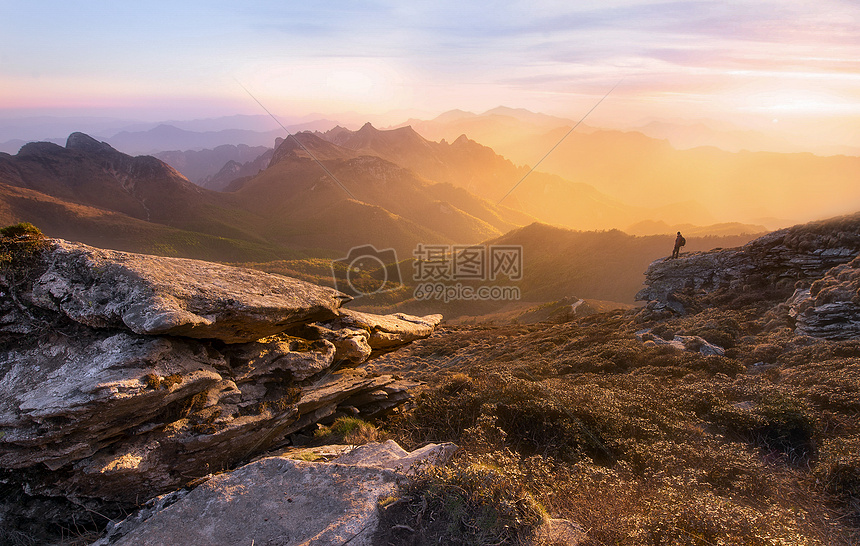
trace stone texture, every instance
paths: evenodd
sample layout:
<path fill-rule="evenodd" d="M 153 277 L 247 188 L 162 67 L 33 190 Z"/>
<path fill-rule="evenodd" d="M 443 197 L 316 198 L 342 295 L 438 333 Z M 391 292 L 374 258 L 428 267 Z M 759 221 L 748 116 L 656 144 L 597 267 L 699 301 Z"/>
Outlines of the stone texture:
<path fill-rule="evenodd" d="M 306 340 L 281 334 L 249 343 L 230 346 L 224 349 L 234 370 L 235 378 L 238 383 L 247 382 L 263 375 L 271 375 L 281 372 L 289 374 L 289 378 L 300 381 L 308 378 L 330 367 L 334 361 L 336 346 L 325 340 L 310 342 Z"/>
<path fill-rule="evenodd" d="M 57 468 L 91 455 L 123 434 L 154 418 L 172 403 L 205 391 L 223 379 L 213 367 L 223 363 L 223 358 L 208 353 L 196 342 L 177 339 L 149 338 L 123 333 L 97 333 L 91 336 L 79 330 L 68 336 L 54 334 L 35 346 L 0 352 L 0 432 L 0 467 L 20 468 L 42 463 L 51 468 Z"/>
<path fill-rule="evenodd" d="M 226 545 L 275 544 L 283 546 L 338 545 L 344 544 L 374 546 L 372 538 L 378 523 L 377 503 L 380 498 L 394 494 L 401 475 L 398 471 L 446 461 L 457 447 L 451 444 L 431 445 L 409 453 L 392 441 L 381 444 L 367 444 L 338 457 L 331 462 L 308 462 L 290 459 L 286 456 L 267 457 L 248 464 L 232 472 L 214 476 L 188 493 L 173 493 L 153 500 L 149 506 L 109 529 L 108 534 L 92 546 L 138 546 L 176 544 L 179 536 L 183 545 Z"/>
<path fill-rule="evenodd" d="M 284 328 L 309 332 L 330 331 L 337 339 L 371 338 L 368 329 L 347 327 L 341 333 L 311 322 L 336 317 L 341 298 L 338 292 L 283 277 L 209 263 L 107 251 L 51 239 L 46 250 L 0 271 L 0 471 L 29 494 L 71 498 L 76 502 L 114 502 L 127 507 L 288 444 L 294 433 L 341 415 L 375 416 L 405 402 L 416 383 L 355 368 L 340 369 L 336 345 L 318 334 L 309 339 L 283 333 Z M 366 322 L 392 320 L 363 313 Z"/>
<path fill-rule="evenodd" d="M 116 540 L 106 539 L 99 541 L 96 545 L 139 546 L 160 546 L 180 543 L 186 546 L 210 546 L 215 544 L 227 546 L 274 545 L 328 545 L 343 544 L 372 546 L 371 538 L 377 523 L 376 503 L 379 498 L 394 493 L 398 475 L 390 470 L 298 461 L 277 457 L 271 457 L 249 464 L 233 472 L 215 476 L 173 504 L 153 514 L 141 526 Z"/>
<path fill-rule="evenodd" d="M 860 338 L 860 256 L 848 264 L 844 264 L 833 268 L 821 279 L 814 282 L 809 289 L 798 289 L 787 302 L 791 309 L 790 314 L 796 318 L 796 332 L 801 335 L 840 340 Z"/>
<path fill-rule="evenodd" d="M 159 257 L 100 249 L 55 239 L 51 250 L 43 256 L 48 268 L 33 285 L 31 300 L 40 307 L 61 312 L 76 321 L 97 328 L 122 327 L 139 334 L 173 335 L 198 338 L 215 338 L 231 343 L 251 341 L 281 332 L 293 325 L 332 318 L 341 304 L 348 297 L 334 290 L 286 277 L 189 259 Z"/>

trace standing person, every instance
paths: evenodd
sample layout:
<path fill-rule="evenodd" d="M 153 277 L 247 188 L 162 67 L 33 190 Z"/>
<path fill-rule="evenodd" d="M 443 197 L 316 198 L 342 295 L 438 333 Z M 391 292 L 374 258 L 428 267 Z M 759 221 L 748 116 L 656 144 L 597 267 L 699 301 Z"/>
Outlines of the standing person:
<path fill-rule="evenodd" d="M 680 248 L 686 244 L 686 239 L 682 236 L 679 230 L 676 237 L 672 254 L 672 258 L 675 259 L 679 257 L 680 252 Z"/>

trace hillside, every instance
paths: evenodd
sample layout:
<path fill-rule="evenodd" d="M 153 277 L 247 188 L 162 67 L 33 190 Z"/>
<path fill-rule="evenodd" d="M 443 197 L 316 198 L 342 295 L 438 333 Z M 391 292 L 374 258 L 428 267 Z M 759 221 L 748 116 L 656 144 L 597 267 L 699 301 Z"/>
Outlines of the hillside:
<path fill-rule="evenodd" d="M 252 162 L 271 149 L 265 146 L 249 146 L 241 143 L 240 145 L 221 145 L 211 149 L 195 150 L 178 150 L 158 152 L 153 156 L 163 161 L 184 175 L 189 181 L 206 188 L 220 191 L 226 184 L 214 186 L 206 183 L 224 168 L 226 164 L 233 162 L 241 164 Z M 266 167 L 262 164 L 261 169 Z"/>
<path fill-rule="evenodd" d="M 27 221 L 38 225 L 46 233 L 106 248 L 166 256 L 179 256 L 198 259 L 238 262 L 250 260 L 261 261 L 304 257 L 304 253 L 276 248 L 259 242 L 221 237 L 194 231 L 188 231 L 134 218 L 124 214 L 95 207 L 72 203 L 29 189 L 0 183 L 0 224 L 5 226 Z"/>
<path fill-rule="evenodd" d="M 372 244 L 381 249 L 389 246 L 408 257 L 418 243 L 474 243 L 503 233 L 531 219 L 521 213 L 497 206 L 472 194 L 422 178 L 412 171 L 375 155 L 367 155 L 333 144 L 310 133 L 301 133 L 284 141 L 275 152 L 268 168 L 257 176 L 244 181 L 233 194 L 242 208 L 271 219 L 269 236 L 283 244 L 299 246 L 323 246 L 345 252 L 355 245 Z"/>
<path fill-rule="evenodd" d="M 450 319 L 499 313 L 515 316 L 530 308 L 564 299 L 602 300 L 619 304 L 634 304 L 636 293 L 642 288 L 642 272 L 653 260 L 671 255 L 674 236 L 635 237 L 616 230 L 581 232 L 535 223 L 482 242 L 479 247 L 488 249 L 494 246 L 521 248 L 522 264 L 522 278 L 514 281 L 503 275 L 493 280 L 470 280 L 447 277 L 422 279 L 414 254 L 398 254 L 399 264 L 390 264 L 384 269 L 377 264 L 362 272 L 362 278 L 372 285 L 371 279 L 383 279 L 393 265 L 404 285 L 377 294 L 362 295 L 349 303 L 348 307 L 375 312 L 391 312 L 400 311 L 413 314 L 440 312 Z M 245 266 L 297 277 L 312 282 L 333 285 L 331 265 L 317 260 L 289 260 L 267 263 L 246 263 Z M 688 237 L 682 254 L 743 245 L 752 239 L 752 235 Z M 465 299 L 457 289 L 457 285 L 475 288 L 507 287 L 515 291 L 502 297 L 481 299 Z M 439 265 L 451 265 L 449 254 Z"/>

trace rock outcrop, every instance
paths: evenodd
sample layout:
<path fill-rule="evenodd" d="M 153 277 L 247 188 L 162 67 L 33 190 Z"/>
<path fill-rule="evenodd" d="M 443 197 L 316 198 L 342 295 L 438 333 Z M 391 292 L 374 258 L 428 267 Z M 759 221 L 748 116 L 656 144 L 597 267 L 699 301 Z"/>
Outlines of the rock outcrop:
<path fill-rule="evenodd" d="M 444 463 L 457 448 L 451 444 L 431 444 L 409 454 L 392 441 L 381 444 L 367 444 L 329 462 L 306 462 L 282 456 L 268 457 L 248 464 L 232 472 L 214 476 L 189 492 L 181 491 L 153 500 L 148 507 L 110 529 L 107 535 L 93 546 L 139 546 L 173 544 L 181 537 L 181 543 L 188 546 L 274 544 L 289 546 L 343 544 L 372 546 L 378 522 L 378 500 L 395 493 L 403 470 L 419 465 Z"/>
<path fill-rule="evenodd" d="M 218 339 L 228 343 L 251 341 L 281 332 L 294 325 L 335 318 L 340 305 L 349 298 L 330 288 L 321 287 L 291 278 L 195 260 L 151 256 L 99 249 L 58 240 L 46 258 L 47 269 L 32 286 L 32 302 L 39 307 L 62 313 L 77 322 L 97 328 L 124 328 L 138 334 Z"/>
<path fill-rule="evenodd" d="M 61 240 L 43 240 L 28 254 L 0 264 L 0 473 L 3 481 L 33 494 L 116 502 L 125 507 L 172 490 L 209 473 L 227 469 L 269 449 L 289 444 L 295 432 L 342 415 L 374 416 L 405 401 L 416 383 L 371 373 L 359 366 L 377 346 L 387 349 L 431 333 L 441 317 L 382 317 L 364 314 L 361 322 L 339 305 L 349 298 L 335 290 L 276 275 L 192 260 L 153 257 L 98 249 Z M 352 351 L 349 339 L 363 340 L 368 350 Z M 384 323 L 387 342 L 381 345 L 373 341 Z M 321 335 L 299 337 L 302 332 L 328 333 L 334 342 Z"/>
<path fill-rule="evenodd" d="M 851 339 L 860 337 L 860 220 L 860 213 L 829 220 L 796 226 L 771 233 L 738 248 L 690 254 L 678 259 L 661 259 L 651 263 L 646 272 L 645 287 L 635 297 L 648 302 L 647 311 L 665 314 L 684 314 L 686 310 L 682 299 L 724 290 L 751 297 L 760 294 L 780 295 L 795 322 L 796 334 L 832 339 Z"/>
<path fill-rule="evenodd" d="M 710 293 L 721 289 L 742 290 L 780 289 L 790 294 L 798 281 L 809 283 L 822 277 L 830 268 L 850 261 L 860 253 L 860 213 L 830 220 L 800 225 L 770 233 L 738 248 L 688 254 L 679 259 L 660 259 L 651 263 L 646 272 L 645 286 L 636 296 L 637 300 L 650 302 L 648 307 L 653 310 L 683 313 L 685 308 L 676 296 L 683 292 L 698 294 Z"/>
<path fill-rule="evenodd" d="M 833 339 L 850 339 L 860 337 L 860 256 L 848 264 L 844 264 L 833 268 L 822 278 L 816 281 L 807 289 L 798 289 L 789 301 L 791 315 L 796 318 L 796 333 L 817 337 Z"/>

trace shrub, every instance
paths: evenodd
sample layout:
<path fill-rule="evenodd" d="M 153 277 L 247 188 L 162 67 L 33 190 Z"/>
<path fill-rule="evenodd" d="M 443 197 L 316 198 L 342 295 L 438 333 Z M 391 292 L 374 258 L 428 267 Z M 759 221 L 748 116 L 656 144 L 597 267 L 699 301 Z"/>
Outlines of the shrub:
<path fill-rule="evenodd" d="M 852 501 L 860 507 L 860 435 L 855 435 L 850 437 L 829 439 L 822 443 L 819 461 L 815 468 L 815 475 L 823 485 L 825 490 L 847 501 Z"/>
<path fill-rule="evenodd" d="M 501 544 L 516 544 L 529 535 L 545 519 L 545 512 L 523 486 L 517 475 L 510 476 L 502 467 L 486 462 L 455 462 L 445 467 L 432 467 L 421 472 L 403 485 L 398 499 L 381 508 L 380 522 L 374 544 L 409 544 L 423 546 L 433 544 L 458 544 L 479 546 Z"/>
<path fill-rule="evenodd" d="M 17 224 L 0 228 L 0 269 L 7 275 L 11 273 L 13 277 L 19 276 L 31 267 L 34 263 L 34 259 L 47 245 L 47 240 L 39 229 L 27 222 Z"/>
<path fill-rule="evenodd" d="M 321 427 L 315 434 L 316 439 L 328 443 L 346 443 L 350 445 L 362 445 L 371 442 L 379 441 L 380 437 L 380 433 L 374 425 L 355 417 L 344 416 L 336 419 L 330 427 Z"/>

